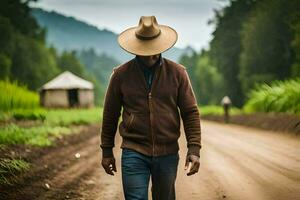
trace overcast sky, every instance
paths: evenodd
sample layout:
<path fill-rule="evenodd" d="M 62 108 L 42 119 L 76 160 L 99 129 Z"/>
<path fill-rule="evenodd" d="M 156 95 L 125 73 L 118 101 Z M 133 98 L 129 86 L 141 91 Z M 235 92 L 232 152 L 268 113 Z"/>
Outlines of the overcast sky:
<path fill-rule="evenodd" d="M 137 26 L 140 16 L 145 15 L 155 15 L 159 24 L 164 24 L 173 27 L 178 33 L 179 37 L 176 46 L 179 47 L 185 47 L 189 45 L 198 50 L 204 47 L 206 47 L 211 39 L 211 33 L 214 28 L 212 25 L 208 25 L 206 22 L 214 16 L 214 9 L 219 9 L 224 5 L 224 1 L 216 0 L 143 0 L 40 0 L 33 5 L 48 10 L 54 10 L 65 15 L 72 16 L 78 19 L 89 23 L 96 26 L 101 29 L 105 28 L 113 31 L 119 33 L 129 27 L 133 26 Z"/>

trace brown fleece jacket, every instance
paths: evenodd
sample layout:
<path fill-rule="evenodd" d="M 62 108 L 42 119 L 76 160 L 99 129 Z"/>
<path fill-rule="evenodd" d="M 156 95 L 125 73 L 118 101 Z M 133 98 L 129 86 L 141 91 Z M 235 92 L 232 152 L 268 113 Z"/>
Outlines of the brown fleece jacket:
<path fill-rule="evenodd" d="M 101 147 L 103 151 L 103 157 L 109 157 L 113 156 L 112 149 L 115 145 L 114 140 L 117 129 L 119 126 L 119 132 L 123 139 L 122 141 L 121 148 L 127 148 L 135 150 L 145 155 L 152 156 L 157 156 L 166 155 L 178 152 L 179 148 L 178 139 L 180 136 L 180 115 L 183 122 L 187 142 L 188 154 L 200 156 L 201 140 L 201 135 L 200 116 L 194 92 L 187 72 L 185 67 L 163 57 L 161 65 L 156 70 L 151 88 L 148 90 L 146 81 L 141 68 L 137 65 L 138 63 L 133 59 L 113 69 L 105 96 L 101 134 Z M 122 109 L 122 121 L 118 124 L 119 117 L 121 116 Z"/>

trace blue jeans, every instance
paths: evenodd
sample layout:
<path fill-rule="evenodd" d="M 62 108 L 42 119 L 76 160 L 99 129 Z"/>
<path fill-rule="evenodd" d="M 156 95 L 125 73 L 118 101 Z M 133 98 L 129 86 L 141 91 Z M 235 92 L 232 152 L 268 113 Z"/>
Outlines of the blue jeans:
<path fill-rule="evenodd" d="M 177 174 L 177 169 L 179 158 L 179 153 L 163 156 L 154 157 L 145 155 L 132 150 L 123 148 L 122 151 L 121 162 L 123 191 L 125 196 L 125 200 L 148 200 L 148 189 L 150 177 L 151 175 L 152 187 L 151 189 L 152 193 L 152 200 L 175 200 L 175 182 Z"/>

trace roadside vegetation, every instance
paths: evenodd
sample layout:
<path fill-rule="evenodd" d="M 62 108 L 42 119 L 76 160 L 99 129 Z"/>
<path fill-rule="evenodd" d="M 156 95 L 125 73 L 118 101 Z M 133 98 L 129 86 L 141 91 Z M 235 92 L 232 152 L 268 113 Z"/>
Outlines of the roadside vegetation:
<path fill-rule="evenodd" d="M 250 92 L 249 99 L 245 104 L 244 109 L 247 113 L 264 112 L 270 112 L 296 114 L 300 114 L 300 78 L 296 78 L 298 79 L 293 79 L 285 81 L 275 81 L 271 84 L 263 84 L 258 86 Z"/>
<path fill-rule="evenodd" d="M 201 116 L 214 115 L 222 115 L 224 114 L 224 110 L 222 106 L 215 105 L 211 105 L 203 106 L 200 105 L 199 108 L 200 114 Z M 242 114 L 243 112 L 243 110 L 235 107 L 231 107 L 233 108 L 230 108 L 230 113 L 231 115 Z"/>
<path fill-rule="evenodd" d="M 30 168 L 30 163 L 27 162 L 21 159 L 0 159 L 0 184 L 11 184 L 17 179 L 17 175 L 26 171 Z"/>
<path fill-rule="evenodd" d="M 25 86 L 21 86 L 16 83 L 11 83 L 7 80 L 3 81 L 0 80 L 0 110 L 3 111 L 9 111 L 13 109 L 21 109 L 19 108 L 25 109 L 29 109 L 38 108 L 39 106 L 39 96 L 34 92 L 29 91 Z"/>
<path fill-rule="evenodd" d="M 101 108 L 94 108 L 90 109 L 73 109 L 69 110 L 65 109 L 49 110 L 38 110 L 38 112 L 43 112 L 43 116 L 42 120 L 38 118 L 36 119 L 36 123 L 34 123 L 28 127 L 21 127 L 18 125 L 21 120 L 14 118 L 14 113 L 10 114 L 6 114 L 6 125 L 0 128 L 0 144 L 24 144 L 40 146 L 44 146 L 51 145 L 54 139 L 59 136 L 67 134 L 76 132 L 76 130 L 71 128 L 73 124 L 74 125 L 85 125 L 98 122 L 100 123 L 101 117 Z M 23 115 L 22 112 L 18 111 L 23 116 L 21 119 L 26 125 L 26 120 L 29 120 L 24 116 L 28 116 L 32 121 L 32 116 L 27 114 L 31 112 L 27 110 L 23 110 L 25 114 Z M 31 113 L 36 113 L 33 109 Z M 11 118 L 14 120 L 10 122 Z"/>
<path fill-rule="evenodd" d="M 1 149 L 7 148 L 11 145 L 22 145 L 40 147 L 50 146 L 55 144 L 55 140 L 69 134 L 75 134 L 80 132 L 80 128 L 79 125 L 85 125 L 99 122 L 100 124 L 102 109 L 100 108 L 82 109 L 47 109 L 40 107 L 38 93 L 28 90 L 25 86 L 22 86 L 17 83 L 12 83 L 7 80 L 4 81 L 0 81 L 0 145 Z M 11 158 L 0 156 L 0 184 L 9 184 L 13 183 L 18 175 L 26 171 L 30 168 L 30 164 L 21 159 Z"/>

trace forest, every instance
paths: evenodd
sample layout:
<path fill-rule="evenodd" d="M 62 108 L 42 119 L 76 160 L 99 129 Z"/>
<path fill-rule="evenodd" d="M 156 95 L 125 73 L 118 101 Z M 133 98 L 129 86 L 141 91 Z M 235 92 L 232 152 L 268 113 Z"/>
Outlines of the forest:
<path fill-rule="evenodd" d="M 199 105 L 219 105 L 223 96 L 229 96 L 234 107 L 242 108 L 253 96 L 254 90 L 258 90 L 264 84 L 270 85 L 277 81 L 289 81 L 293 80 L 299 83 L 300 69 L 300 2 L 296 0 L 285 1 L 281 0 L 230 0 L 226 6 L 219 10 L 215 10 L 215 15 L 207 24 L 214 27 L 209 47 L 198 52 L 190 49 L 181 57 L 179 62 L 187 67 Z M 0 29 L 1 33 L 0 44 L 0 79 L 16 83 L 36 92 L 43 84 L 62 72 L 67 70 L 95 83 L 96 103 L 101 107 L 108 79 L 107 75 L 113 67 L 118 65 L 119 61 L 105 54 L 99 54 L 93 49 L 79 50 L 58 50 L 53 46 L 47 44 L 46 39 L 47 29 L 40 27 L 31 13 L 29 4 L 35 0 L 26 1 L 14 0 L 3 0 L 0 4 Z M 297 91 L 292 100 L 296 103 L 299 99 Z"/>
<path fill-rule="evenodd" d="M 181 62 L 187 66 L 199 103 L 203 105 L 212 104 L 219 104 L 222 97 L 226 95 L 230 97 L 234 106 L 241 108 L 250 98 L 257 98 L 257 95 L 253 95 L 254 90 L 258 90 L 262 87 L 262 93 L 266 92 L 264 84 L 270 85 L 278 80 L 283 81 L 288 81 L 291 79 L 296 79 L 292 90 L 285 90 L 285 86 L 276 86 L 283 90 L 288 92 L 280 94 L 287 101 L 300 102 L 299 95 L 300 86 L 299 88 L 300 65 L 300 1 L 294 0 L 287 1 L 281 0 L 231 0 L 227 6 L 220 10 L 215 10 L 215 16 L 208 23 L 215 28 L 212 34 L 213 36 L 208 48 L 200 51 L 191 53 L 182 57 Z M 293 99 L 287 97 L 289 93 L 293 94 Z M 266 101 L 261 101 L 261 104 L 266 104 Z"/>

